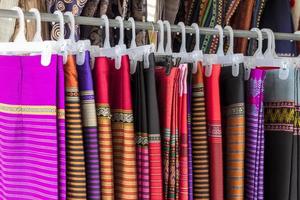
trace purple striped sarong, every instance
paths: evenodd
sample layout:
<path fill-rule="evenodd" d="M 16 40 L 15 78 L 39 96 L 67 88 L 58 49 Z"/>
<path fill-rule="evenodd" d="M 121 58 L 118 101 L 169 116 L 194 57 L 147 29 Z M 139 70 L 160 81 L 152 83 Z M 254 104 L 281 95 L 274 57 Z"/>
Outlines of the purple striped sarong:
<path fill-rule="evenodd" d="M 59 85 L 63 82 L 62 71 L 62 58 L 53 54 L 50 66 L 45 67 L 41 65 L 40 56 L 0 56 L 0 127 L 0 193 L 1 199 L 46 199 L 50 200 L 61 199 L 65 199 L 65 170 L 64 131 L 64 116 L 63 85 Z"/>
<path fill-rule="evenodd" d="M 80 99 L 82 118 L 82 122 L 84 142 L 85 162 L 86 169 L 87 195 L 87 199 L 100 199 L 100 171 L 98 139 L 97 126 L 96 110 L 94 94 L 92 77 L 90 65 L 90 56 L 89 52 L 86 52 L 85 63 L 82 65 L 77 65 L 78 80 L 79 82 Z"/>
<path fill-rule="evenodd" d="M 246 117 L 246 135 L 245 141 L 246 145 L 245 164 L 245 199 L 250 200 L 264 200 L 264 173 L 263 175 L 264 169 L 264 116 L 263 102 L 264 100 L 264 89 L 265 71 L 260 69 L 252 69 L 251 71 L 250 78 L 247 84 L 247 94 Z"/>

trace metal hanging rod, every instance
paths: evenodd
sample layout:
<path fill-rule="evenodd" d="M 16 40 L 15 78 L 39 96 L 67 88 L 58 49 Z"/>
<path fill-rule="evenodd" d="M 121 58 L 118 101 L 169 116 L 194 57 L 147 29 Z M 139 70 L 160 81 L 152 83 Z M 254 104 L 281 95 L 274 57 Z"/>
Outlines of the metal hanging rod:
<path fill-rule="evenodd" d="M 76 16 L 75 19 L 76 24 L 82 25 L 99 26 L 105 26 L 104 22 L 101 18 L 89 17 L 80 16 Z M 279 40 L 283 40 L 300 41 L 300 34 L 286 33 L 281 33 L 275 32 L 275 39 Z M 156 31 L 160 29 L 157 23 L 147 22 L 142 22 L 136 21 L 136 29 L 141 30 L 154 30 Z M 242 30 L 234 30 L 234 37 L 247 38 L 258 38 L 257 34 L 254 32 Z M 0 9 L 0 18 L 18 18 L 17 12 L 13 10 L 4 9 Z M 41 20 L 45 22 L 59 22 L 59 18 L 57 15 L 48 13 L 41 13 Z M 200 27 L 200 35 L 217 35 L 218 33 L 217 29 L 211 28 Z M 113 19 L 109 19 L 110 27 L 119 27 L 118 21 Z M 35 19 L 33 14 L 29 12 L 24 12 L 25 19 L 31 20 Z M 180 32 L 181 30 L 178 25 L 171 25 L 171 32 Z M 195 32 L 192 26 L 186 26 L 186 33 L 194 34 Z M 124 21 L 124 29 L 131 29 L 131 23 L 125 20 Z M 65 17 L 64 19 L 67 24 L 69 21 L 69 17 Z M 228 36 L 229 32 L 226 30 L 224 30 L 224 35 Z M 263 32 L 263 38 L 267 38 L 267 34 Z"/>

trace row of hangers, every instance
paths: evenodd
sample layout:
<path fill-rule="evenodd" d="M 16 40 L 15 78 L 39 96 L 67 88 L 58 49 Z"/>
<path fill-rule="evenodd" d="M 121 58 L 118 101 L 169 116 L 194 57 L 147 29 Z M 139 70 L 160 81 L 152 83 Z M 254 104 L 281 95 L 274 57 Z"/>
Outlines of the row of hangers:
<path fill-rule="evenodd" d="M 132 26 L 132 39 L 129 49 L 124 43 L 124 27 L 123 20 L 119 15 L 115 18 L 120 24 L 120 31 L 118 44 L 111 48 L 109 40 L 109 21 L 106 15 L 101 16 L 105 23 L 105 33 L 104 44 L 102 48 L 98 46 L 91 46 L 90 40 L 75 40 L 75 20 L 74 15 L 70 12 L 63 13 L 60 11 L 55 11 L 54 14 L 59 16 L 60 35 L 58 41 L 43 41 L 41 34 L 41 19 L 39 11 L 33 7 L 30 11 L 34 14 L 36 21 L 36 32 L 32 41 L 27 41 L 25 35 L 25 19 L 22 9 L 18 7 L 11 8 L 17 11 L 19 18 L 19 31 L 13 42 L 0 43 L 0 53 L 9 55 L 17 53 L 29 53 L 41 54 L 41 65 L 48 66 L 51 61 L 51 55 L 55 53 L 62 55 L 65 64 L 67 59 L 67 55 L 71 53 L 76 55 L 76 60 L 77 64 L 82 65 L 85 59 L 85 53 L 87 50 L 91 52 L 92 57 L 106 56 L 115 60 L 115 66 L 118 70 L 121 65 L 121 59 L 122 55 L 128 55 L 131 63 L 131 73 L 135 72 L 136 66 L 138 61 L 143 61 L 145 69 L 149 67 L 149 54 L 172 56 L 174 59 L 179 58 L 181 63 L 193 63 L 193 73 L 197 72 L 197 63 L 202 61 L 206 67 L 205 76 L 210 76 L 212 71 L 213 64 L 232 65 L 232 75 L 236 77 L 239 73 L 239 65 L 244 62 L 245 70 L 245 79 L 249 79 L 250 69 L 256 66 L 275 67 L 279 67 L 279 78 L 285 80 L 289 74 L 289 66 L 300 66 L 300 58 L 296 58 L 278 57 L 275 51 L 275 37 L 273 31 L 269 29 L 263 29 L 253 28 L 249 30 L 257 33 L 258 47 L 253 56 L 245 56 L 241 54 L 234 53 L 234 33 L 231 27 L 227 25 L 224 29 L 219 25 L 214 26 L 218 30 L 219 42 L 218 50 L 216 54 L 204 54 L 200 49 L 200 31 L 199 27 L 195 22 L 191 25 L 195 30 L 195 45 L 192 52 L 187 52 L 186 47 L 186 30 L 183 22 L 178 23 L 181 29 L 181 44 L 180 51 L 175 53 L 172 49 L 171 26 L 169 22 L 158 20 L 159 30 L 159 38 L 157 48 L 153 44 L 137 46 L 135 40 L 136 36 L 134 19 L 130 17 L 127 21 L 130 21 Z M 69 17 L 70 25 L 70 37 L 67 39 L 64 38 L 64 15 Z M 224 51 L 224 30 L 229 31 L 229 47 L 225 55 Z M 262 47 L 263 38 L 262 33 L 266 33 L 268 42 L 266 51 L 263 54 Z M 165 46 L 164 40 L 165 26 L 166 28 L 167 41 Z"/>

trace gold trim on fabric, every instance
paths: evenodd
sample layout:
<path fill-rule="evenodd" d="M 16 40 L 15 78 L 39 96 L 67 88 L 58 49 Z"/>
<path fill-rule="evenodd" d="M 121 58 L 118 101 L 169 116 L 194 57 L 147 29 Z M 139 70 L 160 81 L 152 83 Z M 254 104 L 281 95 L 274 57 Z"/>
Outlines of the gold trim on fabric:
<path fill-rule="evenodd" d="M 65 119 L 65 109 L 57 109 L 57 115 L 58 119 Z"/>
<path fill-rule="evenodd" d="M 14 114 L 28 114 L 47 115 L 53 115 L 55 116 L 57 112 L 56 106 L 36 106 L 18 105 L 13 105 L 0 103 L 0 112 Z"/>

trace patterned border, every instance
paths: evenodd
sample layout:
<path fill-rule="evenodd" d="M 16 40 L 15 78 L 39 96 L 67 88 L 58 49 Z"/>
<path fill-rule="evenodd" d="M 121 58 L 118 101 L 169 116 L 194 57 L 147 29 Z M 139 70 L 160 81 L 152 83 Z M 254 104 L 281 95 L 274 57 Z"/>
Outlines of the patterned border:
<path fill-rule="evenodd" d="M 0 103 L 0 112 L 14 114 L 27 114 L 46 115 L 54 115 L 54 117 L 57 113 L 57 111 L 56 106 L 38 106 L 20 105 L 13 105 Z"/>

